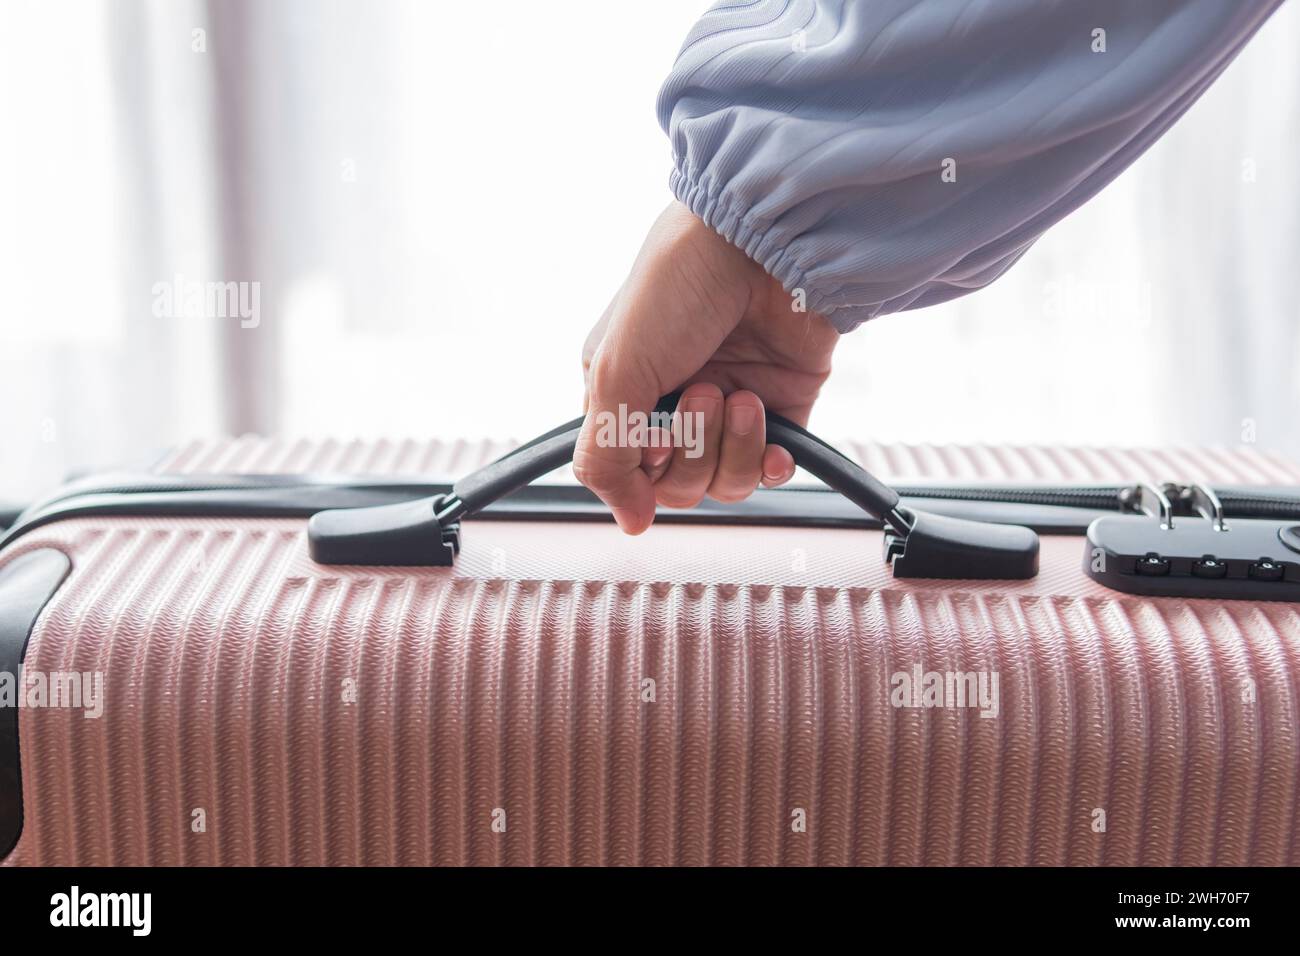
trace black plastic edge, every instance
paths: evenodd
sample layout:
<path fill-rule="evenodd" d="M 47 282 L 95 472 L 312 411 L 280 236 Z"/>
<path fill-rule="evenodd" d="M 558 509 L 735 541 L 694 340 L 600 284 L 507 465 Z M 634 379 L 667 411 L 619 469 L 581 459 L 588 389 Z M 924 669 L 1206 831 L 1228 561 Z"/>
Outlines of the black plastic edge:
<path fill-rule="evenodd" d="M 395 503 L 357 508 L 331 509 L 318 512 L 308 520 L 308 544 L 312 560 L 321 564 L 403 566 L 451 566 L 458 548 L 458 525 L 443 527 L 435 512 L 442 495 Z"/>
<path fill-rule="evenodd" d="M 24 692 L 18 679 L 29 639 L 39 615 L 67 576 L 71 568 L 71 561 L 65 553 L 53 548 L 41 548 L 18 556 L 0 569 L 0 674 L 12 675 L 15 696 Z M 0 702 L 0 859 L 8 857 L 18 843 L 23 824 L 20 744 L 19 743 L 19 710 L 16 696 L 9 707 Z"/>
<path fill-rule="evenodd" d="M 913 511 L 908 514 L 913 524 L 906 537 L 887 531 L 884 543 L 886 561 L 892 565 L 894 576 L 901 578 L 977 579 L 1021 580 L 1036 577 L 1039 567 L 1039 536 L 1030 529 L 1019 525 L 972 521 L 956 517 Z"/>
<path fill-rule="evenodd" d="M 29 532 L 58 521 L 84 517 L 143 517 L 308 518 L 324 510 L 392 504 L 450 491 L 449 484 L 351 484 L 337 483 L 191 490 L 187 489 L 129 492 L 87 491 L 28 509 L 19 522 L 0 535 L 0 549 L 6 548 Z M 882 524 L 836 492 L 820 488 L 758 489 L 745 503 L 722 505 L 707 499 L 691 510 L 659 509 L 656 522 L 714 525 L 774 525 L 787 527 L 879 529 Z M 1023 525 L 1041 534 L 1082 535 L 1093 520 L 1112 511 L 1059 506 L 903 496 L 904 506 L 970 520 Z M 607 509 L 589 490 L 577 485 L 537 485 L 525 487 L 477 512 L 472 520 L 535 521 L 613 521 Z"/>

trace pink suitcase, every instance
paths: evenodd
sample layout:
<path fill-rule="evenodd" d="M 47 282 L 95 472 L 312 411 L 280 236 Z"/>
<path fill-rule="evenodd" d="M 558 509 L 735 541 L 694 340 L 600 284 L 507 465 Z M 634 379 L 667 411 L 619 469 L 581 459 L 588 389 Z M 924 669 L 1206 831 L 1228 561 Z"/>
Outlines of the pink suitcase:
<path fill-rule="evenodd" d="M 0 711 L 0 851 L 6 864 L 1296 864 L 1300 859 L 1296 814 L 1300 742 L 1300 614 L 1294 601 L 1141 596 L 1110 589 L 1088 575 L 1077 507 L 1063 508 L 1065 533 L 1040 535 L 1037 575 L 1020 580 L 900 578 L 882 559 L 882 531 L 846 519 L 843 499 L 829 491 L 759 492 L 753 504 L 666 516 L 641 538 L 624 538 L 576 488 L 531 487 L 462 525 L 453 566 L 329 565 L 312 560 L 307 514 L 344 500 L 415 498 L 503 452 L 487 444 L 286 442 L 247 438 L 187 445 L 135 479 L 96 479 L 43 508 L 0 548 L 0 643 L 7 665 L 50 678 L 45 704 Z M 852 456 L 892 484 L 1114 486 L 1167 480 L 1241 489 L 1300 487 L 1300 465 L 1258 452 L 845 446 Z M 81 707 L 52 705 L 52 684 L 74 673 L 83 677 Z M 1286 585 L 1300 572 L 1278 548 Z"/>

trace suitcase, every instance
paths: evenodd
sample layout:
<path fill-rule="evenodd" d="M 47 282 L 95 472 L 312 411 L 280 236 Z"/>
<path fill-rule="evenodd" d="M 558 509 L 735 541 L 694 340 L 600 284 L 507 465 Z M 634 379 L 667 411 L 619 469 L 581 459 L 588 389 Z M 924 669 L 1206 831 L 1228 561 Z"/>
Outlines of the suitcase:
<path fill-rule="evenodd" d="M 1300 739 L 1300 615 L 1290 595 L 1300 570 L 1281 543 L 1269 557 L 1284 570 L 1275 590 L 1224 597 L 1128 594 L 1099 579 L 1086 529 L 1114 517 L 1156 535 L 1161 521 L 1210 526 L 1191 489 L 1214 488 L 1234 535 L 1252 500 L 1283 533 L 1299 515 L 1300 465 L 1256 451 L 842 445 L 847 455 L 903 492 L 897 508 L 920 537 L 920 511 L 1037 528 L 1032 577 L 930 577 L 899 573 L 899 530 L 832 490 L 761 490 L 748 503 L 665 513 L 642 538 L 625 538 L 582 488 L 522 483 L 556 466 L 573 434 L 561 428 L 523 448 L 529 468 L 487 482 L 494 503 L 463 522 L 447 508 L 449 483 L 508 450 L 488 443 L 287 442 L 256 438 L 190 443 L 142 474 L 85 478 L 27 511 L 0 546 L 0 671 L 21 673 L 22 706 L 0 708 L 0 852 L 6 865 L 508 864 L 1224 865 L 1300 863 L 1296 816 Z M 965 543 L 943 530 L 904 559 L 940 572 Z M 1025 561 L 1020 537 L 985 557 L 1012 573 Z M 819 465 L 852 496 L 857 472 L 823 455 Z M 359 506 L 390 517 L 358 529 Z"/>

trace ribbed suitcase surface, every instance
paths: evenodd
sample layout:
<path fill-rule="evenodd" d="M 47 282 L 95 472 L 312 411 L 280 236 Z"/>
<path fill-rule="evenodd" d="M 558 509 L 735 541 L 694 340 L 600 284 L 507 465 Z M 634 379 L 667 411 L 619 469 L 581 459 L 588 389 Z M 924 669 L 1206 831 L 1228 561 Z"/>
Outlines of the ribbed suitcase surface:
<path fill-rule="evenodd" d="M 69 708 L 22 708 L 19 717 L 24 825 L 8 864 L 557 863 L 944 864 L 1296 864 L 1300 859 L 1295 813 L 1300 762 L 1300 614 L 1289 604 L 1146 599 L 1110 593 L 1081 574 L 1082 538 L 1043 538 L 1041 575 L 1027 582 L 900 582 L 881 563 L 879 533 L 851 530 L 663 525 L 634 540 L 603 524 L 469 522 L 455 569 L 322 568 L 308 559 L 301 520 L 90 518 L 61 521 L 30 532 L 0 556 L 0 569 L 26 553 L 54 547 L 72 556 L 73 570 L 38 619 L 25 657 L 28 670 L 103 672 L 106 700 L 98 719 Z M 1048 481 L 1074 478 L 1097 455 L 1133 477 L 1188 477 L 1161 457 L 1154 476 L 1114 453 L 1024 452 L 987 458 L 957 450 L 950 461 L 995 460 L 982 477 L 1032 479 L 1034 462 L 1054 462 Z M 899 675 L 996 674 L 995 706 L 932 706 L 898 691 Z M 1266 456 L 1185 454 L 1207 480 L 1300 483 L 1300 468 Z M 327 454 L 304 444 L 289 463 L 236 458 L 227 445 L 224 462 L 178 452 L 166 470 L 332 470 Z M 368 470 L 399 472 L 428 465 L 390 466 L 371 447 Z"/>

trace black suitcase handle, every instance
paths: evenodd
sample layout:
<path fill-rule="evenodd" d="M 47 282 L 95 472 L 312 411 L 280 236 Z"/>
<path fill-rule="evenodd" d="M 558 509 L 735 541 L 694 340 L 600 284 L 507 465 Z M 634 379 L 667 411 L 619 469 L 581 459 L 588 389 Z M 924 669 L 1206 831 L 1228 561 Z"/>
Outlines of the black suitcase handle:
<path fill-rule="evenodd" d="M 323 564 L 425 566 L 450 566 L 459 548 L 460 521 L 572 460 L 584 418 L 578 417 L 534 439 L 455 482 L 450 494 L 391 505 L 321 511 L 310 519 L 308 533 L 312 559 Z M 802 468 L 882 522 L 886 529 L 885 554 L 896 576 L 1005 579 L 1032 577 L 1037 572 L 1038 536 L 1028 528 L 959 519 L 903 508 L 897 493 L 832 446 L 783 416 L 766 412 L 767 442 L 784 447 Z M 680 391 L 662 398 L 655 411 L 671 413 L 677 406 Z"/>
<path fill-rule="evenodd" d="M 866 511 L 904 534 L 910 527 L 904 517 L 893 513 L 899 503 L 899 496 L 856 463 L 800 426 L 769 410 L 766 414 L 767 442 L 787 449 L 797 464 Z M 460 509 L 447 516 L 453 519 L 474 513 L 571 461 L 584 418 L 579 417 L 540 436 L 457 481 L 453 486 L 452 497 L 461 503 Z M 681 392 L 675 392 L 661 399 L 655 412 L 670 413 L 676 408 Z"/>

